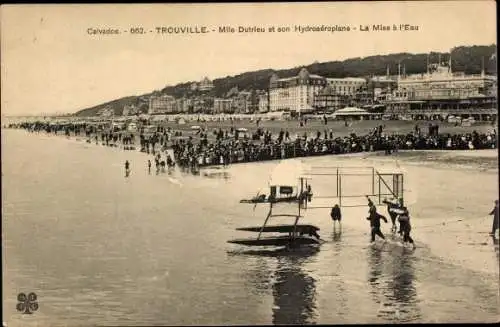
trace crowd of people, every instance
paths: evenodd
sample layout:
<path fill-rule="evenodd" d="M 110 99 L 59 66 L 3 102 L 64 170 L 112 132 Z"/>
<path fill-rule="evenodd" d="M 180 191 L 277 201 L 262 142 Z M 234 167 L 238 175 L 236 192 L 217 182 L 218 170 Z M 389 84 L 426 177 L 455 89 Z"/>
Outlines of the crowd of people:
<path fill-rule="evenodd" d="M 78 123 L 53 124 L 45 122 L 26 122 L 18 124 L 12 124 L 8 127 L 22 128 L 32 132 L 63 133 L 67 136 L 85 136 L 88 141 L 110 146 L 122 146 L 126 150 L 136 150 L 135 144 L 138 140 L 140 151 L 155 155 L 160 152 L 164 152 L 171 148 L 174 155 L 170 160 L 182 168 L 196 170 L 200 167 L 214 165 L 227 165 L 235 163 L 271 160 L 332 154 L 342 154 L 362 152 L 383 151 L 387 154 L 401 150 L 430 150 L 434 149 L 457 150 L 492 149 L 497 147 L 496 129 L 488 133 L 479 133 L 475 132 L 459 134 L 439 133 L 437 125 L 430 124 L 428 133 L 424 134 L 417 124 L 412 132 L 401 134 L 391 134 L 386 132 L 383 125 L 378 126 L 364 136 L 352 133 L 348 136 L 335 136 L 332 130 L 317 131 L 314 135 L 304 134 L 291 136 L 288 131 L 282 130 L 274 136 L 270 131 L 259 127 L 252 135 L 232 127 L 226 130 L 214 129 L 211 135 L 201 127 L 194 135 L 182 136 L 182 132 L 158 126 L 155 131 L 146 134 L 141 129 L 137 134 L 121 130 L 106 129 L 94 124 Z"/>
<path fill-rule="evenodd" d="M 210 143 L 204 133 L 197 142 L 191 135 L 188 139 L 174 140 L 172 147 L 179 166 L 193 168 L 210 165 L 227 165 L 233 163 L 271 160 L 331 154 L 341 154 L 372 151 L 383 151 L 387 154 L 401 150 L 428 150 L 435 149 L 458 150 L 489 149 L 497 148 L 497 140 L 496 131 L 485 134 L 475 132 L 464 134 L 439 134 L 433 126 L 432 133 L 424 135 L 419 129 L 411 133 L 390 135 L 384 132 L 384 127 L 380 126 L 367 135 L 359 136 L 353 133 L 349 136 L 335 137 L 332 131 L 317 132 L 315 136 L 308 136 L 305 132 L 302 136 L 296 135 L 293 140 L 287 132 L 283 130 L 273 137 L 271 133 L 260 128 L 249 138 L 246 134 L 240 138 L 237 130 L 232 129 L 225 132 L 221 130 L 215 131 L 216 139 Z"/>

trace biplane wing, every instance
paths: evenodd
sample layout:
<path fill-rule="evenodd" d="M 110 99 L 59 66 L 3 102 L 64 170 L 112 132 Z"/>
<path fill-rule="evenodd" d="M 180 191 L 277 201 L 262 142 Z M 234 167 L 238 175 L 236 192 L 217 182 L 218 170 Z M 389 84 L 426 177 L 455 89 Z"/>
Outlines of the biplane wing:
<path fill-rule="evenodd" d="M 304 232 L 308 232 L 312 230 L 317 231 L 320 229 L 315 226 L 311 225 L 299 224 L 295 226 L 290 224 L 291 225 L 273 225 L 267 226 L 243 227 L 235 229 L 240 231 L 259 232 L 268 232 L 287 233 L 295 231 L 299 233 Z"/>

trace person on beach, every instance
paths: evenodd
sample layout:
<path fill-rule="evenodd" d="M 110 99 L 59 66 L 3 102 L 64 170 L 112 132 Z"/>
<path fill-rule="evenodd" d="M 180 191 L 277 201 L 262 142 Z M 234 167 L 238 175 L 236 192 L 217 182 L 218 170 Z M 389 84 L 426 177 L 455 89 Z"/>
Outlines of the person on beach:
<path fill-rule="evenodd" d="M 125 165 L 125 177 L 129 177 L 130 173 L 130 164 L 128 160 L 126 160 Z"/>
<path fill-rule="evenodd" d="M 415 245 L 414 241 L 410 235 L 411 230 L 410 217 L 408 209 L 404 205 L 402 199 L 401 200 L 400 210 L 403 212 L 398 215 L 398 220 L 400 223 L 400 231 L 402 232 L 403 236 L 403 244 L 410 243 L 412 244 L 414 249 L 415 249 L 416 245 Z"/>
<path fill-rule="evenodd" d="M 168 153 L 167 155 L 167 164 L 168 168 L 172 168 L 175 164 L 172 159 L 170 155 Z"/>
<path fill-rule="evenodd" d="M 158 157 L 159 156 L 155 156 L 155 160 L 156 174 L 158 175 L 160 171 L 160 161 Z"/>
<path fill-rule="evenodd" d="M 148 173 L 151 174 L 151 167 L 152 165 L 150 160 L 148 158 Z"/>
<path fill-rule="evenodd" d="M 390 216 L 392 224 L 392 226 L 391 230 L 393 233 L 396 232 L 397 227 L 396 226 L 396 219 L 398 215 L 395 209 L 399 208 L 399 206 L 394 200 L 392 201 L 388 201 L 386 198 L 385 200 L 384 198 L 383 203 L 387 205 L 387 210 Z M 401 232 L 401 227 L 400 230 Z"/>
<path fill-rule="evenodd" d="M 495 236 L 496 230 L 499 229 L 499 200 L 495 200 L 495 205 L 493 209 L 489 214 L 489 215 L 493 215 L 493 221 L 492 230 L 490 234 L 490 235 Z"/>
<path fill-rule="evenodd" d="M 341 227 L 341 212 L 340 208 L 338 204 L 335 204 L 334 207 L 332 207 L 330 215 L 333 221 L 333 226 L 335 230 L 336 225 L 336 221 L 338 221 L 340 229 Z"/>
<path fill-rule="evenodd" d="M 371 231 L 371 242 L 375 242 L 375 235 L 377 235 L 381 238 L 385 240 L 385 236 L 382 233 L 380 229 L 380 219 L 384 220 L 386 224 L 387 223 L 387 219 L 383 216 L 377 213 L 376 207 L 369 197 L 367 195 L 366 197 L 368 201 L 369 211 L 369 215 L 366 219 L 370 221 Z"/>
<path fill-rule="evenodd" d="M 311 185 L 309 183 L 307 186 L 307 201 L 310 202 L 311 202 L 313 194 L 312 191 Z"/>

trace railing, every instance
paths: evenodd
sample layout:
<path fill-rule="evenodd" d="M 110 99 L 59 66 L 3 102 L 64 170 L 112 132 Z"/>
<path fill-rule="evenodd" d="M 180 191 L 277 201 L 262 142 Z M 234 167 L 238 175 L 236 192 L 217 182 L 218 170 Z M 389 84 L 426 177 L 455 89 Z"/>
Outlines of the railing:
<path fill-rule="evenodd" d="M 319 196 L 314 196 L 315 199 L 332 199 L 339 198 L 339 207 L 356 207 L 361 206 L 361 204 L 353 205 L 343 205 L 342 199 L 351 198 L 359 198 L 367 196 L 378 197 L 378 204 L 382 204 L 382 197 L 391 196 L 394 198 L 403 198 L 404 194 L 404 178 L 402 173 L 381 173 L 373 167 L 313 167 L 313 169 L 330 169 L 332 172 L 317 172 L 304 174 L 307 176 L 331 176 L 336 178 L 336 194 Z M 342 176 L 371 176 L 371 190 L 370 194 L 343 194 L 342 185 Z M 343 170 L 351 170 L 353 169 L 367 170 L 371 173 L 365 173 L 361 172 L 357 173 L 347 172 L 343 172 Z M 307 209 L 320 209 L 331 208 L 330 206 L 308 206 Z M 392 187 L 385 179 L 392 176 Z M 383 192 L 382 187 L 384 186 L 389 192 Z"/>

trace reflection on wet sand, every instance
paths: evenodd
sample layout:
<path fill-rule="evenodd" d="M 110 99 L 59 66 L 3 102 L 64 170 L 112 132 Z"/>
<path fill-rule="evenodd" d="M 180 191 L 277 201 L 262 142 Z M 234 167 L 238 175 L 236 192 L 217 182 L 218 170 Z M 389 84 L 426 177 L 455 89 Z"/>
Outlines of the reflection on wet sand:
<path fill-rule="evenodd" d="M 256 256 L 263 256 L 276 259 L 277 268 L 274 274 L 275 278 L 272 282 L 272 292 L 274 300 L 272 311 L 273 311 L 272 324 L 310 324 L 315 323 L 316 313 L 316 280 L 303 271 L 302 264 L 312 256 L 318 253 L 318 248 L 309 247 L 290 250 L 254 251 L 249 251 L 239 252 L 242 254 Z M 261 283 L 267 284 L 271 278 L 264 278 L 261 272 L 268 269 L 268 261 L 260 261 L 263 265 L 254 270 L 255 276 L 253 276 L 252 281 L 257 282 L 255 288 L 262 289 Z"/>
<path fill-rule="evenodd" d="M 230 173 L 224 171 L 222 172 L 203 172 L 202 175 L 204 177 L 215 179 L 229 179 L 230 177 Z"/>
<path fill-rule="evenodd" d="M 335 296 L 330 299 L 329 307 L 330 307 L 332 311 L 335 311 L 336 316 L 340 318 L 344 318 L 349 316 L 350 312 L 348 304 L 348 289 L 346 286 L 345 279 L 343 275 L 343 268 L 341 256 L 342 255 L 344 242 L 342 240 L 342 228 L 334 225 L 332 235 L 332 239 L 335 244 L 333 248 L 333 259 L 332 261 L 336 267 L 332 267 L 332 269 L 335 273 L 332 287 L 335 291 Z"/>
<path fill-rule="evenodd" d="M 215 179 L 228 179 L 232 176 L 230 174 L 225 167 L 223 168 L 215 166 L 213 167 L 209 167 L 201 169 L 198 171 L 198 175 L 200 175 L 204 177 Z"/>
<path fill-rule="evenodd" d="M 337 227 L 334 225 L 333 229 L 332 238 L 334 242 L 336 242 L 341 243 L 342 229 L 341 227 Z"/>
<path fill-rule="evenodd" d="M 379 305 L 378 317 L 388 321 L 405 322 L 410 322 L 419 320 L 421 315 L 418 304 L 416 288 L 414 284 L 415 277 L 414 259 L 412 255 L 412 250 L 390 242 L 383 244 L 372 244 L 368 250 L 369 274 L 368 282 L 372 287 L 370 293 L 373 297 L 375 302 Z"/>

